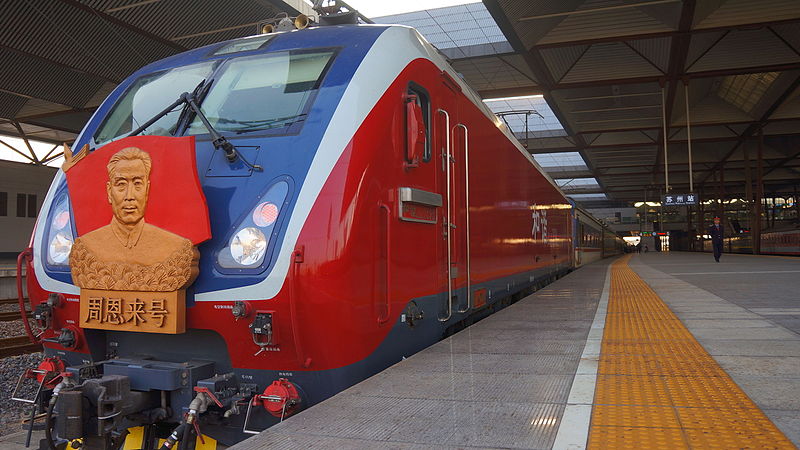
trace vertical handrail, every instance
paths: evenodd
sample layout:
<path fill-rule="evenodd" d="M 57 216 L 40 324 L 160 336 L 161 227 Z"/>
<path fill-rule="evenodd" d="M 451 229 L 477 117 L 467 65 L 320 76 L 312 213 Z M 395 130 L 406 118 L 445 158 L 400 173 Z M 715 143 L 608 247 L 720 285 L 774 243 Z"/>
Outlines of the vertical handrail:
<path fill-rule="evenodd" d="M 386 261 L 384 269 L 385 283 L 385 311 L 381 311 L 381 305 L 378 305 L 377 314 L 378 323 L 384 323 L 388 321 L 390 316 L 391 280 L 390 274 L 391 260 L 391 210 L 386 204 L 381 204 L 380 209 L 385 212 L 385 236 L 384 243 L 386 246 L 386 251 L 385 253 Z"/>
<path fill-rule="evenodd" d="M 19 308 L 23 325 L 27 335 L 33 344 L 37 344 L 42 343 L 33 332 L 30 326 L 24 303 L 24 295 L 22 281 L 22 271 L 23 261 L 27 262 L 28 258 L 32 258 L 32 248 L 29 247 L 19 254 L 17 258 L 17 269 L 16 278 L 18 298 Z"/>
<path fill-rule="evenodd" d="M 465 219 L 466 263 L 466 285 L 467 299 L 466 308 L 457 310 L 461 313 L 469 311 L 472 307 L 471 283 L 470 250 L 470 214 L 469 209 L 470 205 L 469 196 L 469 161 L 468 157 L 469 149 L 468 127 L 460 122 L 455 128 L 463 128 L 464 132 L 464 162 L 465 184 L 465 201 L 466 215 Z"/>
<path fill-rule="evenodd" d="M 450 168 L 451 164 L 450 133 L 450 117 L 448 111 L 441 109 L 437 109 L 437 114 L 443 114 L 445 118 L 445 140 L 446 138 L 445 146 L 446 152 L 444 156 L 444 168 L 446 172 L 446 196 L 447 200 L 446 217 L 446 222 L 444 227 L 447 245 L 447 273 L 448 297 L 447 301 L 448 307 L 448 312 L 446 317 L 438 319 L 443 322 L 449 320 L 452 315 L 452 279 L 451 275 L 452 271 L 451 262 L 451 234 L 450 230 L 451 224 L 451 176 L 451 172 Z"/>

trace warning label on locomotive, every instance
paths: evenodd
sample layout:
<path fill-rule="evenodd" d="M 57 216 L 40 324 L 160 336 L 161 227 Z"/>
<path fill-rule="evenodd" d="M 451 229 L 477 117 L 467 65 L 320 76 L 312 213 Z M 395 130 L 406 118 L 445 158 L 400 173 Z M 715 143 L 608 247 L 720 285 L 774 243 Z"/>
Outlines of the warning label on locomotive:
<path fill-rule="evenodd" d="M 166 292 L 117 291 L 81 289 L 80 312 L 80 327 L 87 328 L 120 331 L 128 331 L 171 334 L 183 333 L 185 329 L 185 290 Z"/>

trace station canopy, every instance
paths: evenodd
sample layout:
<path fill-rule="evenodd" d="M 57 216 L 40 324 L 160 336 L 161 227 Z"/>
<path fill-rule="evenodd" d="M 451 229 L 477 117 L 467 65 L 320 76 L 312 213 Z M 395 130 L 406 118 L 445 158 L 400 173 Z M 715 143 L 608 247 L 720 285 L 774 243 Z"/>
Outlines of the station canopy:
<path fill-rule="evenodd" d="M 664 137 L 671 192 L 689 192 L 689 137 L 691 132 L 693 190 L 710 197 L 722 189 L 728 197 L 744 197 L 745 167 L 755 168 L 760 140 L 766 193 L 793 193 L 800 174 L 800 2 L 793 0 L 539 0 L 487 0 L 477 3 L 380 18 L 376 22 L 393 20 L 417 27 L 451 59 L 453 65 L 496 113 L 534 109 L 542 116 L 528 116 L 529 132 L 527 139 L 519 133 L 524 114 L 504 116 L 526 147 L 559 184 L 568 179 L 595 179 L 598 192 L 577 192 L 575 182 L 563 185 L 565 191 L 578 201 L 620 205 L 659 197 L 665 188 Z M 505 40 L 498 40 L 498 28 Z"/>
<path fill-rule="evenodd" d="M 119 83 L 138 68 L 157 60 L 188 50 L 217 42 L 256 34 L 258 24 L 282 13 L 295 17 L 298 13 L 313 14 L 311 6 L 301 0 L 237 0 L 190 2 L 171 0 L 38 0 L 4 2 L 0 21 L 0 136 L 0 153 L 39 165 L 56 159 L 59 151 L 55 144 L 73 141 L 96 108 Z"/>
<path fill-rule="evenodd" d="M 573 198 L 588 203 L 621 205 L 658 197 L 664 189 L 664 168 L 668 167 L 671 192 L 689 192 L 688 134 L 691 138 L 694 192 L 710 195 L 723 188 L 728 197 L 744 195 L 745 167 L 755 167 L 760 144 L 766 192 L 791 192 L 800 175 L 800 4 L 795 0 L 486 0 L 465 4 L 372 18 L 377 23 L 399 23 L 415 27 L 446 56 L 465 80 L 507 124 L 544 170 Z M 235 0 L 205 3 L 195 9 L 175 0 L 44 0 L 38 3 L 11 2 L 0 19 L 0 50 L 6 62 L 0 70 L 0 133 L 54 143 L 72 140 L 102 99 L 125 77 L 140 66 L 175 53 L 214 42 L 254 34 L 257 23 L 280 13 L 311 12 L 308 4 L 300 0 Z"/>

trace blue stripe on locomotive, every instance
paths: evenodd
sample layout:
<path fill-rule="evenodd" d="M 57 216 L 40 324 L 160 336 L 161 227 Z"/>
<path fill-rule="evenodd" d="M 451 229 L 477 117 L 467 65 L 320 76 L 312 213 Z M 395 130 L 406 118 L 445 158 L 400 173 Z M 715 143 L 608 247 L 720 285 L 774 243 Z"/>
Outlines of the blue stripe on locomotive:
<path fill-rule="evenodd" d="M 334 48 L 339 51 L 326 74 L 303 127 L 297 135 L 266 136 L 257 132 L 238 135 L 234 133 L 222 133 L 237 147 L 260 146 L 258 159 L 249 162 L 263 166 L 264 172 L 254 173 L 249 177 L 205 177 L 214 150 L 207 134 L 197 135 L 197 167 L 210 212 L 212 239 L 200 245 L 200 274 L 190 290 L 190 294 L 212 291 L 257 283 L 266 277 L 274 264 L 277 253 L 273 248 L 280 248 L 295 202 L 327 127 L 354 73 L 376 40 L 387 27 L 381 26 L 330 26 L 299 32 L 290 32 L 277 35 L 264 49 L 225 55 L 221 57 L 208 57 L 213 51 L 228 43 L 223 42 L 182 53 L 151 64 L 137 71 L 120 84 L 101 105 L 79 135 L 73 147 L 80 148 L 89 141 L 119 97 L 142 75 L 209 60 L 288 50 L 322 48 Z M 271 239 L 267 257 L 272 253 L 272 260 L 263 272 L 238 275 L 223 275 L 215 269 L 216 253 L 226 244 L 239 219 L 255 206 L 257 199 L 275 178 L 289 175 L 294 185 L 289 199 L 281 214 L 281 227 L 277 235 Z M 54 279 L 71 283 L 70 273 L 46 271 Z"/>

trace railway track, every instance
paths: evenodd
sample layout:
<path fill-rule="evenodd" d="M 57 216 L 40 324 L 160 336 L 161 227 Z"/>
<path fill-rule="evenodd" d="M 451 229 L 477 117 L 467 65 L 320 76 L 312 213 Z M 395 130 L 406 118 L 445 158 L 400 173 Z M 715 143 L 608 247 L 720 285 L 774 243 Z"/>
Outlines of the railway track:
<path fill-rule="evenodd" d="M 5 322 L 17 320 L 21 319 L 19 311 L 8 311 L 6 312 L 0 312 L 0 322 Z M 26 311 L 27 317 L 31 317 L 31 311 Z"/>
<path fill-rule="evenodd" d="M 27 336 L 15 336 L 17 337 L 4 338 L 0 338 L 0 358 L 4 358 L 13 356 L 42 351 L 42 347 L 41 344 L 32 344 Z"/>
<path fill-rule="evenodd" d="M 16 304 L 18 303 L 18 299 L 16 298 L 10 298 L 6 299 L 0 299 L 0 305 L 12 304 Z M 28 299 L 26 298 L 24 299 L 27 304 L 28 300 Z"/>

